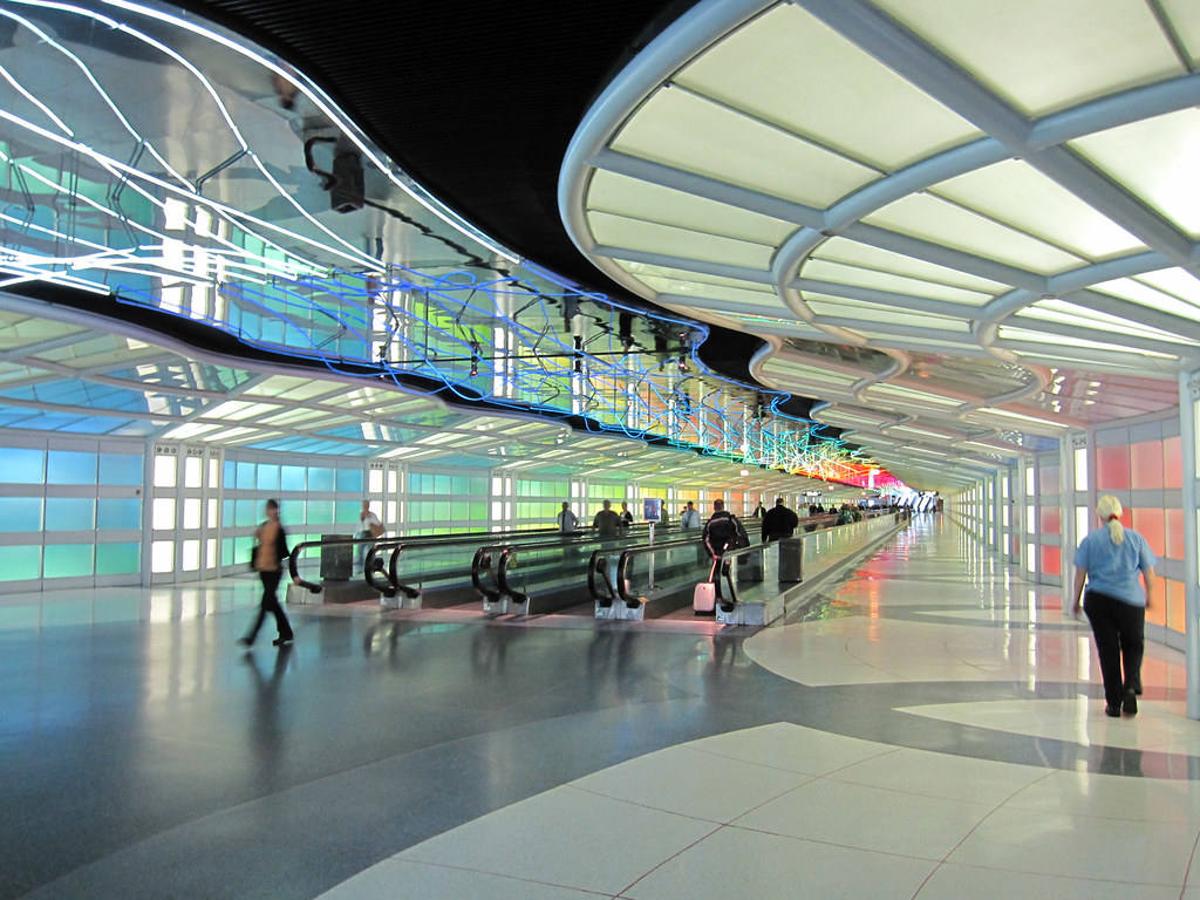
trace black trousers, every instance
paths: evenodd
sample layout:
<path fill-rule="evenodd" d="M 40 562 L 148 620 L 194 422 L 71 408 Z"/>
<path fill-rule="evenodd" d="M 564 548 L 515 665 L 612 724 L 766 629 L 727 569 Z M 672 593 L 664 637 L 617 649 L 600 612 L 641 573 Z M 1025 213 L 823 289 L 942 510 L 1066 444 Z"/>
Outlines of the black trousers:
<path fill-rule="evenodd" d="M 261 571 L 259 575 L 263 586 L 263 591 L 259 611 L 252 628 L 246 637 L 250 642 L 254 641 L 268 613 L 273 613 L 279 637 L 289 639 L 293 637 L 293 632 L 287 617 L 278 600 L 277 593 L 282 574 L 281 571 Z"/>
<path fill-rule="evenodd" d="M 1144 630 L 1145 608 L 1125 603 L 1108 595 L 1089 590 L 1085 595 L 1083 605 L 1093 631 L 1099 657 L 1107 705 L 1120 705 L 1126 686 L 1131 688 L 1140 683 L 1140 672 L 1144 649 Z"/>

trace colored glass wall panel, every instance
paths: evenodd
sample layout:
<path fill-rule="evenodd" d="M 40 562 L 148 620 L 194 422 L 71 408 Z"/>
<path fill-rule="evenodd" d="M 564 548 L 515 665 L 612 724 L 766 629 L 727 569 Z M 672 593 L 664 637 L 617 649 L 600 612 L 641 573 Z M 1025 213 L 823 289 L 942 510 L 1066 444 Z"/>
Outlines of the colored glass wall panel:
<path fill-rule="evenodd" d="M 101 576 L 131 574 L 137 574 L 140 569 L 140 557 L 141 545 L 137 542 L 110 542 L 97 544 L 96 549 L 96 575 Z"/>
<path fill-rule="evenodd" d="M 1100 491 L 1127 490 L 1130 486 L 1130 456 L 1128 446 L 1123 445 L 1110 447 L 1097 447 L 1096 451 L 1097 463 L 1097 486 Z"/>
<path fill-rule="evenodd" d="M 1157 576 L 1152 580 L 1153 586 L 1153 601 L 1146 611 L 1146 622 L 1165 627 L 1167 619 L 1167 608 L 1168 599 L 1166 591 L 1166 580 L 1161 576 Z"/>
<path fill-rule="evenodd" d="M 48 579 L 60 577 L 81 577 L 93 575 L 93 566 L 94 546 L 90 544 L 71 544 L 49 545 L 45 546 L 44 567 L 44 577 Z"/>
<path fill-rule="evenodd" d="M 1163 455 L 1164 489 L 1178 489 L 1182 488 L 1183 467 L 1181 437 L 1175 436 L 1163 440 Z"/>
<path fill-rule="evenodd" d="M 1041 465 L 1038 469 L 1038 477 L 1039 491 L 1041 495 L 1057 496 L 1060 491 L 1060 467 L 1056 465 Z"/>
<path fill-rule="evenodd" d="M 0 532 L 35 534 L 42 530 L 42 497 L 0 497 Z"/>
<path fill-rule="evenodd" d="M 1162 489 L 1163 485 L 1163 449 L 1161 440 L 1151 440 L 1132 444 L 1130 448 L 1131 464 L 1131 487 L 1136 490 Z"/>
<path fill-rule="evenodd" d="M 1045 534 L 1056 535 L 1061 533 L 1061 515 L 1060 510 L 1056 507 L 1041 507 L 1039 510 L 1039 515 L 1040 533 Z"/>
<path fill-rule="evenodd" d="M 45 454 L 40 450 L 21 448 L 3 448 L 4 464 L 0 472 L 0 482 L 12 484 L 42 484 L 44 480 Z"/>
<path fill-rule="evenodd" d="M 1183 559 L 1185 554 L 1184 511 L 1179 508 L 1166 509 L 1166 527 L 1165 556 L 1170 559 Z"/>
<path fill-rule="evenodd" d="M 41 546 L 0 546 L 0 581 L 15 581 L 36 579 L 40 577 Z"/>
<path fill-rule="evenodd" d="M 1132 512 L 1132 527 L 1144 537 L 1152 552 L 1158 557 L 1163 557 L 1166 552 L 1166 542 L 1165 515 L 1163 510 L 1159 509 L 1135 508 Z"/>
<path fill-rule="evenodd" d="M 1060 548 L 1055 546 L 1044 545 L 1040 547 L 1041 553 L 1041 570 L 1043 574 L 1050 575 L 1058 575 L 1061 571 L 1061 552 Z"/>
<path fill-rule="evenodd" d="M 1166 584 L 1166 609 L 1167 627 L 1183 634 L 1186 630 L 1186 587 L 1183 582 L 1167 579 Z"/>

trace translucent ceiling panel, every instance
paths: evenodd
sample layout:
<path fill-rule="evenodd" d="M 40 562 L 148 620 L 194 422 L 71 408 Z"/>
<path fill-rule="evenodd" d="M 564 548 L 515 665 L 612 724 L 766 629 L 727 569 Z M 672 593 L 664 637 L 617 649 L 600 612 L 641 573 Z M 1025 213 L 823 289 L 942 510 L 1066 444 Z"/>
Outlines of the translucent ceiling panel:
<path fill-rule="evenodd" d="M 587 214 L 590 230 L 599 244 L 615 247 L 766 270 L 769 266 L 774 247 L 618 216 L 594 211 Z"/>
<path fill-rule="evenodd" d="M 875 172 L 782 131 L 729 110 L 688 93 L 668 87 L 660 88 L 629 120 L 612 143 L 614 149 L 720 180 L 813 206 L 824 207 L 878 176 Z"/>
<path fill-rule="evenodd" d="M 900 405 L 915 405 L 946 409 L 958 407 L 964 403 L 961 399 L 892 384 L 877 384 L 868 388 L 865 395 L 868 400 L 879 401 Z"/>
<path fill-rule="evenodd" d="M 1200 66 L 1200 5 L 1193 0 L 1158 0 L 1165 12 L 1173 29 L 1183 42 L 1189 57 L 1194 67 Z"/>
<path fill-rule="evenodd" d="M 1200 321 L 1200 303 L 1193 303 L 1181 298 L 1175 293 L 1165 293 L 1143 282 L 1151 280 L 1151 276 L 1140 276 L 1136 279 L 1125 278 L 1099 283 L 1092 289 L 1096 292 L 1106 294 L 1192 321 Z M 1186 281 L 1175 277 L 1167 280 L 1177 287 L 1187 287 Z"/>
<path fill-rule="evenodd" d="M 964 68 L 994 92 L 1027 115 L 1037 116 L 1126 88 L 1185 73 L 1147 3 L 1129 0 L 1007 0 L 1003 2 L 961 2 L 949 5 L 943 0 L 874 0 L 884 10 Z"/>
<path fill-rule="evenodd" d="M 893 170 L 976 136 L 976 129 L 797 6 L 781 4 L 716 44 L 676 76 L 677 82 L 835 147 L 886 170 Z"/>
<path fill-rule="evenodd" d="M 945 200 L 923 193 L 907 196 L 884 207 L 864 219 L 869 223 L 1038 273 L 1054 273 L 1082 265 L 1083 259 Z"/>
<path fill-rule="evenodd" d="M 942 182 L 930 190 L 934 193 L 965 205 L 1077 253 L 1095 259 L 1131 252 L 1143 248 L 1141 242 L 1118 225 L 1092 208 L 1055 182 L 1023 161 L 1008 160 Z"/>
<path fill-rule="evenodd" d="M 980 306 L 992 299 L 994 295 L 942 285 L 878 271 L 874 269 L 865 269 L 840 263 L 814 258 L 806 262 L 800 270 L 799 277 L 803 279 L 825 281 L 906 295 L 914 297 L 974 306 Z"/>
<path fill-rule="evenodd" d="M 940 284 L 964 289 L 975 293 L 993 296 L 1007 291 L 1009 286 L 1001 283 L 881 248 L 835 236 L 825 241 L 813 252 L 812 257 L 909 277 L 925 282 Z"/>
<path fill-rule="evenodd" d="M 816 315 L 824 317 L 852 318 L 859 321 L 880 324 L 891 324 L 912 327 L 969 333 L 969 323 L 965 320 L 933 315 L 922 312 L 910 311 L 899 308 L 804 291 L 802 296 Z"/>
<path fill-rule="evenodd" d="M 1 313 L 0 318 L 0 350 L 10 350 L 35 344 L 43 341 L 81 332 L 83 329 L 60 324 L 46 319 L 26 317 L 15 313 Z"/>
<path fill-rule="evenodd" d="M 1200 110 L 1192 108 L 1143 120 L 1074 140 L 1070 145 L 1194 238 L 1200 236 L 1200 179 L 1197 175 L 1196 161 L 1200 156 Z"/>
<path fill-rule="evenodd" d="M 1143 325 L 1125 318 L 1112 315 L 1058 299 L 1052 298 L 1042 300 L 1018 313 L 1016 318 L 1028 320 L 1039 320 L 1071 325 L 1107 332 L 1117 335 L 1127 335 L 1173 343 L 1188 344 L 1195 346 L 1197 342 L 1180 335 Z"/>
<path fill-rule="evenodd" d="M 1200 278 L 1184 269 L 1177 267 L 1165 269 L 1137 276 L 1136 280 L 1146 283 L 1200 308 Z"/>
<path fill-rule="evenodd" d="M 687 193 L 614 173 L 599 170 L 594 173 L 588 188 L 586 205 L 589 210 L 597 210 L 694 230 L 720 234 L 739 239 L 774 246 L 782 242 L 798 226 L 787 222 Z"/>
<path fill-rule="evenodd" d="M 644 276 L 640 279 L 660 294 L 728 301 L 732 303 L 760 306 L 765 310 L 778 311 L 782 310 L 782 303 L 774 292 L 761 291 L 692 282 L 685 282 L 674 279 L 661 279 Z"/>
<path fill-rule="evenodd" d="M 766 360 L 762 367 L 763 374 L 769 379 L 785 387 L 789 384 L 810 386 L 815 385 L 846 391 L 854 384 L 861 379 L 862 375 L 837 372 L 798 362 L 788 360 L 784 358 L 773 357 Z"/>
<path fill-rule="evenodd" d="M 1024 328 L 1002 325 L 998 331 L 998 337 L 1002 340 L 1010 340 L 1045 344 L 1051 347 L 1067 348 L 1072 347 L 1121 352 L 1158 360 L 1177 360 L 1176 355 L 1128 347 L 1120 344 L 1119 340 L 1109 341 L 1099 341 L 1090 339 L 1043 333 Z"/>

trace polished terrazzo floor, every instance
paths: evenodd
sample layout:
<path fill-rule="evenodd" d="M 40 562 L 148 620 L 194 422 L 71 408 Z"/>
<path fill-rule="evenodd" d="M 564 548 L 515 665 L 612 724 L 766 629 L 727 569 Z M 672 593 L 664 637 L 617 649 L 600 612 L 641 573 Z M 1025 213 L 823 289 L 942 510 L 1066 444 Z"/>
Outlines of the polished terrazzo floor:
<path fill-rule="evenodd" d="M 517 627 L 401 616 L 295 614 L 299 642 L 291 652 L 235 647 L 247 613 L 234 601 L 196 619 L 7 628 L 0 633 L 0 761 L 6 776 L 0 784 L 0 897 L 540 898 L 853 897 L 1200 897 L 1200 870 L 1191 878 L 1200 825 L 1200 725 L 1183 717 L 1183 658 L 1159 646 L 1148 651 L 1142 712 L 1136 719 L 1105 719 L 1094 656 L 1084 626 L 1061 614 L 1058 593 L 1026 585 L 946 518 L 924 518 L 824 595 L 805 620 L 751 634 L 657 630 L 632 626 Z"/>

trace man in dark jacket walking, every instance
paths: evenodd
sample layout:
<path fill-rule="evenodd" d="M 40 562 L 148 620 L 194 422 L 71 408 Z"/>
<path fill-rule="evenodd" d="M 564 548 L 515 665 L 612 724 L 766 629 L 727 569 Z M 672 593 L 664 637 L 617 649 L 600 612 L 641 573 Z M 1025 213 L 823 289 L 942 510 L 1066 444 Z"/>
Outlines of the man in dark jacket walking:
<path fill-rule="evenodd" d="M 762 521 L 762 538 L 764 543 L 791 537 L 799 523 L 797 515 L 785 505 L 783 497 L 779 497 L 772 508 L 764 514 Z"/>

